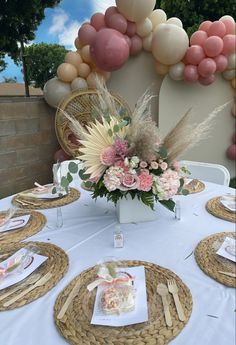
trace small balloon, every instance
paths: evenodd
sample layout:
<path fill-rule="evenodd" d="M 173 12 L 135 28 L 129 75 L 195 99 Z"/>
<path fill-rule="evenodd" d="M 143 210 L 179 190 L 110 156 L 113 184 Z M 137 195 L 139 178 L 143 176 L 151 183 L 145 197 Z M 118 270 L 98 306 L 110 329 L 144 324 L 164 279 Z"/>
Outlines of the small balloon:
<path fill-rule="evenodd" d="M 134 35 L 130 40 L 131 40 L 130 53 L 131 55 L 135 55 L 139 53 L 142 49 L 142 40 L 138 35 Z"/>
<path fill-rule="evenodd" d="M 236 74 L 236 70 L 235 69 L 227 70 L 229 69 L 225 70 L 222 74 L 224 79 L 229 80 L 229 81 L 235 78 Z"/>
<path fill-rule="evenodd" d="M 91 70 L 90 66 L 89 65 L 85 63 L 81 63 L 78 68 L 78 72 L 79 76 L 83 78 L 87 78 L 87 77 L 89 74 Z"/>
<path fill-rule="evenodd" d="M 206 40 L 208 37 L 207 33 L 206 32 L 202 30 L 197 30 L 199 31 L 194 32 L 191 37 L 190 40 L 190 44 L 193 45 L 198 45 L 203 46 L 203 44 Z"/>
<path fill-rule="evenodd" d="M 216 71 L 221 72 L 222 72 L 226 69 L 228 62 L 227 58 L 223 55 L 221 54 L 217 56 L 214 59 L 214 60 L 216 63 Z"/>
<path fill-rule="evenodd" d="M 172 79 L 177 81 L 182 80 L 183 80 L 183 75 L 185 67 L 185 64 L 182 62 L 178 62 L 180 63 L 175 64 L 171 66 L 170 66 L 169 70 L 169 74 Z"/>
<path fill-rule="evenodd" d="M 231 85 L 235 90 L 236 86 L 236 77 L 232 79 L 231 81 Z"/>
<path fill-rule="evenodd" d="M 208 36 L 217 36 L 221 38 L 223 38 L 226 33 L 226 28 L 224 22 L 220 21 L 214 21 L 210 26 L 208 29 Z"/>
<path fill-rule="evenodd" d="M 192 46 L 188 48 L 185 56 L 188 63 L 188 64 L 197 65 L 199 64 L 201 60 L 205 58 L 205 55 L 204 51 L 202 47 L 198 45 L 192 45 Z"/>
<path fill-rule="evenodd" d="M 124 34 L 125 32 L 126 34 L 127 26 L 127 22 L 126 18 L 122 15 L 118 13 L 116 13 L 109 16 L 109 17 L 106 21 L 108 27 L 116 30 Z"/>
<path fill-rule="evenodd" d="M 71 51 L 67 53 L 66 52 L 65 58 L 65 62 L 71 64 L 76 67 L 76 70 L 81 62 L 82 64 L 82 59 L 79 53 Z"/>
<path fill-rule="evenodd" d="M 134 36 L 136 32 L 136 23 L 134 22 L 127 21 L 127 26 L 126 35 L 128 35 L 130 37 Z"/>
<path fill-rule="evenodd" d="M 215 73 L 216 69 L 216 63 L 213 59 L 209 58 L 205 58 L 199 63 L 198 68 L 198 73 L 203 77 L 208 77 Z"/>
<path fill-rule="evenodd" d="M 103 13 L 100 13 L 98 12 L 94 14 L 93 15 L 91 18 L 90 22 L 92 26 L 97 30 L 95 31 L 98 31 L 103 28 L 106 27 L 105 21 L 105 17 Z"/>
<path fill-rule="evenodd" d="M 83 45 L 81 41 L 80 42 L 79 37 L 76 37 L 75 42 L 74 40 L 74 44 L 76 48 L 77 49 L 81 49 Z"/>
<path fill-rule="evenodd" d="M 209 27 L 210 29 L 210 27 L 212 23 L 211 21 L 205 21 L 201 23 L 198 30 L 201 30 L 206 32 L 207 34 Z"/>
<path fill-rule="evenodd" d="M 69 63 L 63 63 L 59 65 L 57 69 L 57 75 L 59 79 L 65 82 L 72 82 L 77 76 L 77 70 L 75 66 Z M 79 68 L 79 65 L 78 66 Z"/>
<path fill-rule="evenodd" d="M 226 55 L 228 55 L 235 52 L 236 50 L 236 35 L 228 34 L 223 37 L 223 48 L 222 53 Z"/>
<path fill-rule="evenodd" d="M 155 68 L 158 74 L 163 75 L 167 74 L 169 70 L 169 66 L 161 63 L 158 61 L 156 61 L 155 64 Z"/>
<path fill-rule="evenodd" d="M 126 40 L 130 49 L 131 46 L 131 39 L 128 35 L 124 35 L 124 37 Z"/>
<path fill-rule="evenodd" d="M 64 162 L 62 161 L 68 160 L 72 157 L 68 155 L 63 149 L 60 149 L 56 151 L 54 155 L 54 161 L 56 162 L 60 161 L 58 162 Z"/>
<path fill-rule="evenodd" d="M 221 20 L 224 24 L 226 29 L 226 33 L 224 34 L 235 34 L 235 22 L 233 18 L 229 16 L 225 16 L 220 19 L 220 22 Z"/>
<path fill-rule="evenodd" d="M 86 80 L 82 78 L 78 77 L 74 79 L 71 84 L 71 89 L 74 90 L 79 89 L 83 89 L 88 87 Z"/>
<path fill-rule="evenodd" d="M 220 37 L 216 36 L 210 36 L 212 37 L 208 37 L 206 41 L 203 43 L 203 47 L 205 52 L 208 57 L 215 57 L 220 54 L 221 54 L 222 51 L 224 46 L 223 41 Z"/>
<path fill-rule="evenodd" d="M 151 33 L 153 26 L 152 28 L 152 23 L 150 19 L 148 18 L 144 19 L 146 20 L 137 23 L 136 31 L 139 36 L 143 38 L 144 37 L 145 37 Z"/>
<path fill-rule="evenodd" d="M 90 47 L 91 46 L 88 45 L 84 46 L 81 50 L 81 55 L 83 59 L 83 61 L 87 63 L 91 63 L 92 59 L 91 61 L 90 48 Z"/>
<path fill-rule="evenodd" d="M 151 21 L 153 25 L 153 29 L 156 29 L 159 24 L 165 23 L 167 19 L 167 15 L 166 14 L 163 10 L 159 9 L 154 10 L 150 15 L 149 18 Z"/>
<path fill-rule="evenodd" d="M 100 74 L 96 72 L 92 72 L 88 75 L 87 80 L 88 86 L 92 88 L 97 88 L 98 86 L 98 80 L 99 78 L 101 82 L 104 82 L 105 81 L 103 76 Z"/>
<path fill-rule="evenodd" d="M 166 22 L 166 24 L 172 24 L 177 26 L 181 28 L 183 28 L 183 26 L 182 22 L 179 18 L 175 17 L 173 17 L 169 18 Z"/>
<path fill-rule="evenodd" d="M 63 82 L 56 77 L 54 77 L 45 83 L 43 91 L 44 97 L 46 101 L 51 107 L 56 108 L 62 100 L 65 97 L 71 93 L 71 88 L 69 83 L 67 83 Z"/>
<path fill-rule="evenodd" d="M 143 49 L 146 51 L 151 52 L 152 48 L 152 42 L 153 36 L 152 31 L 149 35 L 143 38 Z"/>
<path fill-rule="evenodd" d="M 127 19 L 134 22 L 138 22 L 143 20 L 150 15 L 154 8 L 156 3 L 156 0 L 144 0 L 146 1 L 140 0 L 128 0 L 130 1 L 124 0 L 116 0 L 116 5 L 119 12 Z"/>
<path fill-rule="evenodd" d="M 236 68 L 236 53 L 233 53 L 228 56 L 228 60 L 227 69 L 232 69 Z"/>
<path fill-rule="evenodd" d="M 207 86 L 213 83 L 215 79 L 214 75 L 213 74 L 207 77 L 205 77 L 199 76 L 199 79 L 198 80 L 201 85 Z"/>
<path fill-rule="evenodd" d="M 114 14 L 119 13 L 116 6 L 112 6 L 108 8 L 107 9 L 105 12 L 105 22 L 107 22 L 107 20 L 110 16 Z"/>
<path fill-rule="evenodd" d="M 228 158 L 228 159 L 232 160 L 236 160 L 236 144 L 231 144 L 226 151 L 226 155 Z"/>
<path fill-rule="evenodd" d="M 188 82 L 195 82 L 197 81 L 199 76 L 198 73 L 197 67 L 194 65 L 186 65 L 184 69 L 183 75 L 183 79 Z"/>
<path fill-rule="evenodd" d="M 95 38 L 97 33 L 96 30 L 92 25 L 88 24 L 83 24 L 80 28 L 78 33 L 79 39 L 83 45 L 89 45 L 93 42 Z"/>

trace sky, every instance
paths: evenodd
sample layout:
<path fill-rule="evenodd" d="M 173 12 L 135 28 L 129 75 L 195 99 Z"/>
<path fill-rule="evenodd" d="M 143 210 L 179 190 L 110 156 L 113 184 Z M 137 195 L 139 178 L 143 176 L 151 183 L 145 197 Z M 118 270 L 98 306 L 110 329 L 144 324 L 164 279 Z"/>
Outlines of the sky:
<path fill-rule="evenodd" d="M 109 6 L 115 5 L 115 0 L 62 0 L 57 7 L 51 9 L 49 8 L 45 10 L 45 17 L 38 28 L 33 43 L 39 43 L 43 42 L 48 43 L 55 43 L 63 45 L 70 50 L 76 50 L 74 46 L 74 41 L 77 36 L 79 27 L 85 22 L 89 20 L 94 13 L 99 12 L 104 13 Z M 5 60 L 8 65 L 4 71 L 0 73 L 0 82 L 5 77 L 17 78 L 17 82 L 23 82 L 23 79 L 21 71 L 8 56 Z"/>

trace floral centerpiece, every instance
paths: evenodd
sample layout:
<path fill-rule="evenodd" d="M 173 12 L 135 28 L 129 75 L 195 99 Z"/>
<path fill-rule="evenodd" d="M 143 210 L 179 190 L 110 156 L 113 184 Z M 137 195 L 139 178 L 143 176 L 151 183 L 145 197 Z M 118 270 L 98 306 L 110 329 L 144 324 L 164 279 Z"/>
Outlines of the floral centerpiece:
<path fill-rule="evenodd" d="M 189 192 L 183 188 L 184 184 L 183 171 L 176 159 L 179 154 L 208 131 L 210 120 L 219 110 L 215 111 L 202 123 L 191 127 L 188 123 L 189 111 L 185 115 L 175 127 L 165 138 L 161 139 L 158 128 L 151 115 L 150 101 L 152 97 L 147 91 L 138 101 L 131 117 L 123 117 L 121 109 L 117 109 L 107 88 L 98 81 L 98 89 L 100 106 L 93 115 L 95 119 L 86 128 L 68 114 L 64 113 L 71 121 L 71 128 L 78 139 L 81 146 L 79 159 L 83 161 L 84 169 L 80 170 L 79 175 L 93 191 L 92 198 L 105 197 L 116 204 L 119 200 L 130 195 L 132 199 L 136 197 L 153 210 L 156 200 L 172 211 L 175 205 L 172 197 L 178 193 L 186 194 Z M 71 162 L 71 172 L 75 173 L 76 169 L 75 165 Z"/>

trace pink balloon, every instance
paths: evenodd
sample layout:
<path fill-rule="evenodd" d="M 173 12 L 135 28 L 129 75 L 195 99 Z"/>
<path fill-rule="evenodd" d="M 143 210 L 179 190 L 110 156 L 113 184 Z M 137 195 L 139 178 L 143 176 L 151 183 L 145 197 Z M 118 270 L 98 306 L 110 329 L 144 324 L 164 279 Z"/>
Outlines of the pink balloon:
<path fill-rule="evenodd" d="M 112 6 L 108 8 L 107 9 L 105 12 L 105 23 L 109 17 L 114 14 L 119 13 L 116 6 Z"/>
<path fill-rule="evenodd" d="M 208 30 L 212 23 L 211 21 L 205 21 L 201 23 L 198 30 L 202 30 L 203 31 L 208 32 Z"/>
<path fill-rule="evenodd" d="M 217 56 L 214 59 L 214 60 L 216 63 L 216 71 L 221 72 L 223 72 L 226 68 L 228 64 L 228 59 L 223 55 L 221 54 Z"/>
<path fill-rule="evenodd" d="M 236 160 L 236 144 L 232 144 L 227 148 L 226 152 L 226 156 L 231 160 Z"/>
<path fill-rule="evenodd" d="M 185 66 L 183 75 L 183 79 L 186 81 L 191 82 L 195 82 L 197 81 L 199 76 L 198 75 L 197 67 L 194 65 L 189 65 Z"/>
<path fill-rule="evenodd" d="M 136 32 L 136 24 L 135 22 L 127 21 L 127 27 L 126 34 L 130 37 L 134 36 Z"/>
<path fill-rule="evenodd" d="M 216 36 L 212 36 L 208 38 L 207 39 L 203 45 L 204 50 L 207 56 L 212 57 L 214 57 L 218 55 L 222 52 L 224 46 L 223 41 L 220 37 Z"/>
<path fill-rule="evenodd" d="M 131 42 L 130 53 L 131 55 L 135 55 L 139 53 L 142 49 L 142 40 L 138 35 L 134 35 L 134 36 L 130 38 Z"/>
<path fill-rule="evenodd" d="M 72 133 L 70 133 L 68 137 L 68 140 L 73 144 L 79 146 L 78 140 L 76 136 Z"/>
<path fill-rule="evenodd" d="M 129 36 L 125 35 L 124 36 L 124 37 L 126 40 L 129 46 L 130 49 L 131 47 L 131 40 Z"/>
<path fill-rule="evenodd" d="M 96 36 L 96 30 L 92 25 L 88 24 L 83 24 L 79 30 L 78 34 L 80 42 L 84 45 L 90 45 L 92 43 Z"/>
<path fill-rule="evenodd" d="M 122 34 L 116 30 L 112 29 L 105 28 L 100 30 L 97 34 L 96 38 L 90 46 L 90 51 L 91 57 L 96 66 L 105 71 L 112 71 L 117 70 L 122 67 L 127 60 L 129 56 L 129 46 L 126 40 Z"/>
<path fill-rule="evenodd" d="M 230 34 L 223 36 L 223 48 L 222 53 L 226 55 L 228 55 L 232 53 L 236 50 L 236 36 L 231 34 Z"/>
<path fill-rule="evenodd" d="M 63 149 L 60 149 L 56 151 L 54 155 L 54 158 L 55 162 L 59 161 L 60 162 L 64 162 L 62 161 L 68 160 L 72 157 L 68 155 Z"/>
<path fill-rule="evenodd" d="M 216 70 L 216 63 L 213 59 L 209 58 L 205 58 L 199 63 L 198 68 L 198 73 L 203 77 L 208 77 L 213 74 Z"/>
<path fill-rule="evenodd" d="M 208 37 L 207 33 L 206 32 L 202 30 L 197 30 L 199 31 L 194 32 L 191 37 L 190 40 L 190 44 L 193 45 L 198 45 L 202 46 L 205 41 Z"/>
<path fill-rule="evenodd" d="M 214 75 L 213 74 L 207 77 L 205 77 L 199 76 L 199 79 L 198 80 L 201 85 L 205 85 L 205 86 L 209 85 L 213 83 L 215 79 Z"/>
<path fill-rule="evenodd" d="M 124 34 L 126 32 L 127 28 L 127 21 L 125 17 L 118 13 L 117 13 L 115 14 L 110 15 L 106 21 L 108 27 L 116 30 Z"/>
<path fill-rule="evenodd" d="M 188 63 L 188 64 L 193 65 L 197 65 L 199 64 L 201 60 L 205 58 L 205 54 L 203 48 L 201 46 L 197 45 L 193 45 L 187 49 L 186 55 L 186 59 Z"/>
<path fill-rule="evenodd" d="M 102 28 L 106 27 L 105 21 L 105 17 L 103 13 L 95 13 L 91 18 L 90 22 L 92 26 L 97 30 L 95 31 L 99 31 Z"/>
<path fill-rule="evenodd" d="M 235 132 L 232 137 L 232 143 L 236 144 L 236 132 Z"/>
<path fill-rule="evenodd" d="M 208 36 L 217 36 L 221 38 L 223 38 L 226 33 L 226 29 L 225 24 L 221 21 L 214 21 L 210 26 L 208 30 Z"/>
<path fill-rule="evenodd" d="M 235 34 L 235 23 L 229 19 L 225 18 L 227 19 L 220 20 L 224 23 L 226 30 L 226 34 L 225 32 L 226 36 L 228 34 Z"/>

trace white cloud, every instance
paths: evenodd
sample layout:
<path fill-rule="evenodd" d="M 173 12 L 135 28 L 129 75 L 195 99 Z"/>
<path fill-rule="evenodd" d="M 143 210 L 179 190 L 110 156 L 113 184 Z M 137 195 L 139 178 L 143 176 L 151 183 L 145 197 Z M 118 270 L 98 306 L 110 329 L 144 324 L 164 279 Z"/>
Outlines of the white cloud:
<path fill-rule="evenodd" d="M 54 15 L 52 20 L 52 24 L 50 28 L 49 29 L 49 34 L 56 34 L 60 32 L 65 28 L 65 24 L 69 19 L 69 18 L 68 14 L 64 11 L 60 9 L 55 10 L 56 13 Z"/>
<path fill-rule="evenodd" d="M 105 13 L 106 9 L 111 6 L 116 6 L 115 0 L 104 0 L 100 1 L 96 0 L 91 0 L 92 10 L 93 8 L 92 12 L 94 12 L 92 13 L 99 12 Z"/>
<path fill-rule="evenodd" d="M 77 21 L 71 21 L 70 24 L 66 25 L 63 29 L 59 34 L 58 36 L 59 44 L 63 45 L 70 49 L 75 49 L 74 44 L 75 38 L 76 38 L 78 34 L 78 30 L 81 25 L 82 24 Z"/>

